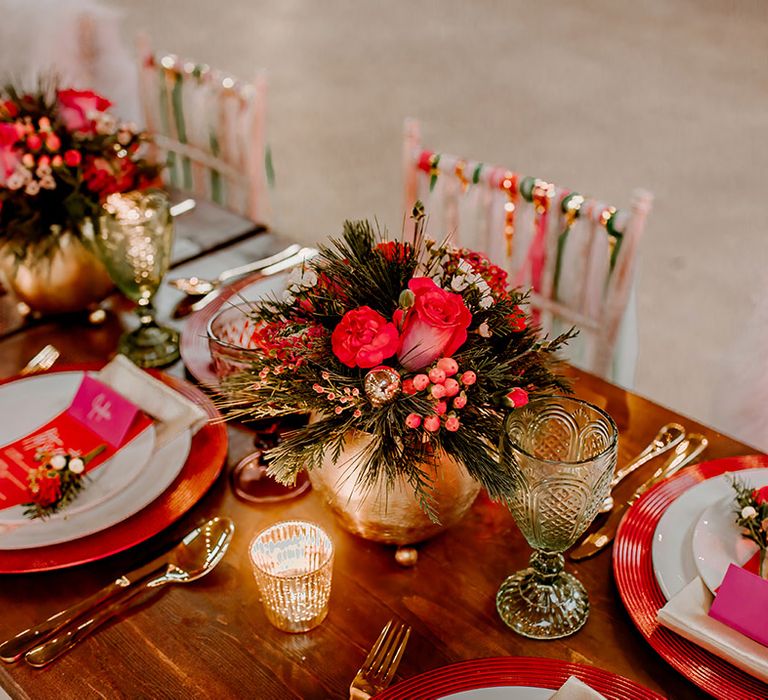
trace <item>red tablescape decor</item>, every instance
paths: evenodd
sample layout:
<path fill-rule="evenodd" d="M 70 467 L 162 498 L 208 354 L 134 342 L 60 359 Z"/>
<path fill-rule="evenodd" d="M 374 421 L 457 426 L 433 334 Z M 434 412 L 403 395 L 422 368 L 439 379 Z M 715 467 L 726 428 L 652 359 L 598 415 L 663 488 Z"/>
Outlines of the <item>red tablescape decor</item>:
<path fill-rule="evenodd" d="M 515 487 L 512 473 L 498 461 L 495 449 L 505 412 L 527 403 L 529 396 L 568 388 L 557 372 L 556 350 L 571 334 L 547 341 L 527 322 L 520 306 L 526 301 L 523 292 L 508 288 L 506 273 L 478 253 L 427 238 L 422 206 L 414 209 L 415 231 L 411 241 L 388 241 L 366 221 L 346 222 L 342 237 L 321 248 L 320 253 L 292 273 L 283 296 L 255 302 L 245 310 L 258 330 L 253 340 L 250 369 L 221 380 L 221 405 L 228 407 L 230 416 L 262 419 L 295 413 L 312 414 L 309 424 L 284 436 L 282 443 L 268 453 L 271 475 L 290 484 L 301 469 L 321 469 L 327 460 L 350 464 L 351 481 L 362 489 L 382 480 L 389 486 L 399 479 L 412 488 L 422 508 L 429 514 L 433 481 L 425 467 L 440 457 L 459 464 L 494 497 L 501 498 Z M 362 435 L 369 436 L 365 449 L 352 456 L 344 450 Z"/>
<path fill-rule="evenodd" d="M 144 188 L 158 183 L 159 169 L 142 156 L 142 144 L 148 139 L 135 125 L 118 122 L 110 110 L 110 101 L 89 90 L 61 89 L 51 80 L 32 92 L 20 92 L 11 84 L 0 90 L 0 248 L 22 261 L 52 254 L 57 248 L 57 237 L 67 231 L 79 237 L 83 220 L 98 218 L 103 200 L 110 194 Z"/>
<path fill-rule="evenodd" d="M 33 518 L 46 517 L 71 502 L 86 485 L 85 475 L 113 456 L 117 450 L 148 427 L 153 421 L 128 401 L 92 377 L 85 375 L 78 391 L 69 407 L 49 421 L 27 435 L 0 448 L 0 509 L 24 504 L 26 516 Z"/>
<path fill-rule="evenodd" d="M 399 345 L 399 336 L 395 325 L 367 306 L 363 306 L 357 309 L 347 312 L 332 333 L 331 339 L 333 352 L 342 363 L 350 367 L 370 368 L 395 354 Z"/>

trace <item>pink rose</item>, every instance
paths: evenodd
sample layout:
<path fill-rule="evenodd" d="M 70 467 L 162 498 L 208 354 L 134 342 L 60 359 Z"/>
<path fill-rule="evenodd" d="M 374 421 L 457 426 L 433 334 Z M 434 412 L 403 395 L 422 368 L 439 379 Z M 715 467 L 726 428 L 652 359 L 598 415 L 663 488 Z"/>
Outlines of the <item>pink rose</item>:
<path fill-rule="evenodd" d="M 69 89 L 58 91 L 59 113 L 62 121 L 67 130 L 73 132 L 77 131 L 90 133 L 94 131 L 94 122 L 99 113 L 105 112 L 111 105 L 109 101 L 91 90 L 81 91 Z"/>
<path fill-rule="evenodd" d="M 395 354 L 399 344 L 399 337 L 396 327 L 384 317 L 366 305 L 347 312 L 331 334 L 332 351 L 342 363 L 350 367 L 370 368 L 380 364 L 383 360 Z"/>
<path fill-rule="evenodd" d="M 8 177 L 13 173 L 21 161 L 19 151 L 15 146 L 18 140 L 18 133 L 16 128 L 13 124 L 5 123 L 0 123 L 0 186 L 4 186 Z"/>
<path fill-rule="evenodd" d="M 431 278 L 412 278 L 408 286 L 415 296 L 414 304 L 405 315 L 401 309 L 395 315 L 395 322 L 399 324 L 403 320 L 400 349 L 398 351 L 398 359 L 405 368 L 412 371 L 420 369 L 430 364 L 440 357 L 452 355 L 467 340 L 467 328 L 473 318 L 461 295 L 448 292 L 438 287 Z"/>

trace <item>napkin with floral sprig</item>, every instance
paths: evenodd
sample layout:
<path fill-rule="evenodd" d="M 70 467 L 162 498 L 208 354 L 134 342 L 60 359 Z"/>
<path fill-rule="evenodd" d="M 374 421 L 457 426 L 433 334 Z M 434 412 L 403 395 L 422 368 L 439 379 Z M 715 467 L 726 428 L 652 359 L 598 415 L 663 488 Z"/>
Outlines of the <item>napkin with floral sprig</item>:
<path fill-rule="evenodd" d="M 0 449 L 0 509 L 23 503 L 30 518 L 46 517 L 70 503 L 87 484 L 86 472 L 98 467 L 154 420 L 156 436 L 155 447 L 162 447 L 187 429 L 194 435 L 207 421 L 207 414 L 198 406 L 119 355 L 94 376 L 95 382 L 87 374 L 71 407 L 34 433 Z M 90 396 L 84 405 L 78 401 L 88 384 L 107 387 L 114 393 L 110 398 L 113 415 L 116 401 L 122 401 L 134 409 L 127 418 L 128 422 L 122 428 L 98 426 L 89 416 L 94 396 Z M 132 420 L 138 408 L 140 414 Z"/>
<path fill-rule="evenodd" d="M 762 630 L 768 620 L 768 608 L 758 601 L 768 599 L 768 581 L 764 580 L 768 571 L 768 485 L 757 490 L 734 479 L 732 485 L 735 491 L 734 520 L 742 530 L 742 535 L 759 545 L 759 552 L 741 568 L 732 564 L 714 598 L 702 580 L 697 577 L 667 603 L 657 614 L 658 621 L 691 641 L 768 683 L 768 648 L 761 642 L 765 639 Z"/>
<path fill-rule="evenodd" d="M 671 599 L 657 613 L 658 622 L 696 644 L 761 680 L 768 682 L 768 648 L 710 616 L 709 612 L 713 602 L 713 596 L 700 577 L 697 577 Z"/>

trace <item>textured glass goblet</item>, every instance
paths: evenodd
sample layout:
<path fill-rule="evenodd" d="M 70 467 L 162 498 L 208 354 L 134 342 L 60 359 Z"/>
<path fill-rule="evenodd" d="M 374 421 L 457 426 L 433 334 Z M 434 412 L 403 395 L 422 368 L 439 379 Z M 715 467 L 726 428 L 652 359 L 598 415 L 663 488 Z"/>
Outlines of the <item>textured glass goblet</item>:
<path fill-rule="evenodd" d="M 581 400 L 558 396 L 539 398 L 513 410 L 506 418 L 500 442 L 501 458 L 514 475 L 517 487 L 507 502 L 516 522 L 529 544 L 534 548 L 529 567 L 507 578 L 500 587 L 497 596 L 497 611 L 507 625 L 524 636 L 541 639 L 555 639 L 575 633 L 586 622 L 589 611 L 588 596 L 582 584 L 572 575 L 565 572 L 562 552 L 569 548 L 590 524 L 609 492 L 617 455 L 617 429 L 612 419 L 602 410 Z"/>
<path fill-rule="evenodd" d="M 173 236 L 173 228 L 167 195 L 158 189 L 110 195 L 104 205 L 96 240 L 96 247 L 104 264 L 118 288 L 130 299 L 136 303 L 140 324 L 139 328 L 122 336 L 117 349 L 140 367 L 163 367 L 179 359 L 179 334 L 174 330 L 157 324 L 152 300 L 169 266 Z"/>

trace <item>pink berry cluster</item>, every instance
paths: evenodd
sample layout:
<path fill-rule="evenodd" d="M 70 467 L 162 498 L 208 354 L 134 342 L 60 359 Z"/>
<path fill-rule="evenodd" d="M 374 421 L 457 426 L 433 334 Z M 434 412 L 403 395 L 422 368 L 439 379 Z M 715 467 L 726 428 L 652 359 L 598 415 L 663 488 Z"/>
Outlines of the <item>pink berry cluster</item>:
<path fill-rule="evenodd" d="M 408 428 L 417 429 L 423 426 L 428 433 L 437 433 L 442 426 L 450 432 L 456 432 L 460 427 L 460 421 L 455 411 L 464 408 L 467 402 L 467 397 L 464 389 L 474 384 L 478 380 L 474 371 L 466 371 L 459 375 L 459 365 L 453 358 L 445 357 L 439 359 L 427 373 L 421 373 L 403 381 L 402 390 L 405 395 L 412 395 L 426 391 L 434 400 L 434 413 L 424 416 L 411 412 L 406 418 L 405 423 Z"/>
<path fill-rule="evenodd" d="M 319 394 L 324 394 L 328 402 L 336 404 L 333 409 L 335 414 L 339 415 L 344 411 L 348 409 L 353 409 L 353 417 L 358 418 L 363 414 L 358 406 L 361 403 L 360 392 L 358 388 L 345 387 L 341 388 L 333 385 L 330 379 L 330 374 L 325 371 L 321 373 L 322 378 L 332 386 L 325 387 L 318 383 L 313 384 L 313 390 Z"/>

